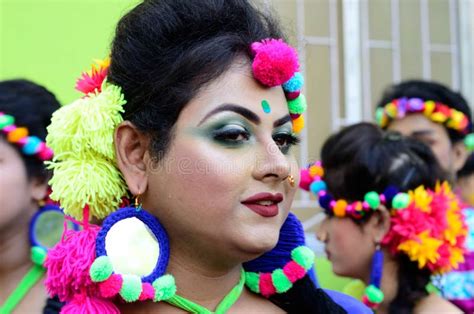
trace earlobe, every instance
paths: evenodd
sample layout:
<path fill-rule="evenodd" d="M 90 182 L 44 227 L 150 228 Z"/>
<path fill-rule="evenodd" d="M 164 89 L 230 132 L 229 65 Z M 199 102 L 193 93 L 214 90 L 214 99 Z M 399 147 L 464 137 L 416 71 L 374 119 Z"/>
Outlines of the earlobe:
<path fill-rule="evenodd" d="M 149 140 L 147 136 L 141 132 L 129 121 L 124 121 L 119 125 L 115 131 L 114 139 L 116 156 L 117 160 L 117 165 L 123 176 L 131 193 L 134 195 L 138 195 L 144 192 L 147 187 L 147 177 L 146 173 L 147 167 Z"/>
<path fill-rule="evenodd" d="M 45 199 L 46 195 L 47 195 L 48 189 L 47 180 L 45 179 L 38 178 L 34 178 L 30 181 L 31 191 L 31 197 L 34 202 L 37 203 Z"/>
<path fill-rule="evenodd" d="M 375 218 L 374 224 L 374 242 L 379 243 L 383 240 L 384 237 L 388 232 L 390 228 L 390 216 L 389 212 L 386 207 L 382 205 L 374 214 Z"/>
<path fill-rule="evenodd" d="M 463 141 L 454 144 L 452 148 L 453 160 L 453 165 L 454 169 L 456 172 L 460 170 L 464 165 L 468 157 L 468 153 L 466 149 L 465 145 Z"/>

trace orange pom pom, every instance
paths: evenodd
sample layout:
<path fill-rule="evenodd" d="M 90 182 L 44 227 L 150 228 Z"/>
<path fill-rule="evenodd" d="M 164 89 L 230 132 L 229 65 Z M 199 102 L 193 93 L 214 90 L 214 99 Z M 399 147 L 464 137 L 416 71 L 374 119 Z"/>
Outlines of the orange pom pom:
<path fill-rule="evenodd" d="M 344 200 L 338 200 L 334 206 L 333 211 L 335 216 L 338 217 L 344 217 L 346 213 L 347 202 Z"/>
<path fill-rule="evenodd" d="M 301 114 L 300 116 L 292 121 L 293 125 L 293 130 L 295 133 L 299 133 L 303 129 L 305 124 L 303 115 Z"/>
<path fill-rule="evenodd" d="M 28 136 L 28 129 L 24 127 L 19 127 L 21 128 L 17 128 L 8 133 L 7 137 L 7 141 L 12 143 L 16 143 L 17 142 L 23 138 Z"/>
<path fill-rule="evenodd" d="M 324 174 L 324 170 L 321 166 L 317 165 L 312 165 L 309 169 L 310 176 L 313 177 L 317 176 L 322 177 Z"/>

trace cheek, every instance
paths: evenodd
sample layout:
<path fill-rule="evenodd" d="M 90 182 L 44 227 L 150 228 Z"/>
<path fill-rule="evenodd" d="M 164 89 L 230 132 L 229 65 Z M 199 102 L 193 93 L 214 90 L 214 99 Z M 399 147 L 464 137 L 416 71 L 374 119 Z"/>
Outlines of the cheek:
<path fill-rule="evenodd" d="M 28 209 L 30 199 L 26 196 L 29 190 L 26 170 L 22 161 L 18 158 L 14 158 L 0 161 L 0 201 L 2 205 L 2 209 L 0 212 L 0 228 L 8 224 L 26 209 Z"/>

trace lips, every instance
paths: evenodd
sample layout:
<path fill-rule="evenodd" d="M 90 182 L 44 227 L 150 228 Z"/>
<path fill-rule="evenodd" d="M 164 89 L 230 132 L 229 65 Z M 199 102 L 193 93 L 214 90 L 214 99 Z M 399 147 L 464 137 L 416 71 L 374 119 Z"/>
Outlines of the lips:
<path fill-rule="evenodd" d="M 241 202 L 244 205 L 256 213 L 264 217 L 273 217 L 277 215 L 279 211 L 278 204 L 283 201 L 283 195 L 280 193 L 275 194 L 269 193 L 259 193 Z"/>

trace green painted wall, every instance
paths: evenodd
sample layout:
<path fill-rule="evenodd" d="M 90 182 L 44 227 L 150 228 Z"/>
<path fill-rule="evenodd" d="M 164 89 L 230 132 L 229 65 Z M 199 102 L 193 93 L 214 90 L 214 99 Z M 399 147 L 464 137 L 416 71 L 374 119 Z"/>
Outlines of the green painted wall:
<path fill-rule="evenodd" d="M 63 104 L 68 103 L 78 97 L 79 93 L 74 90 L 75 81 L 82 71 L 89 69 L 93 59 L 105 57 L 108 53 L 115 26 L 121 16 L 136 4 L 139 0 L 0 0 L 0 80 L 15 78 L 27 78 L 44 85 L 54 93 Z"/>

